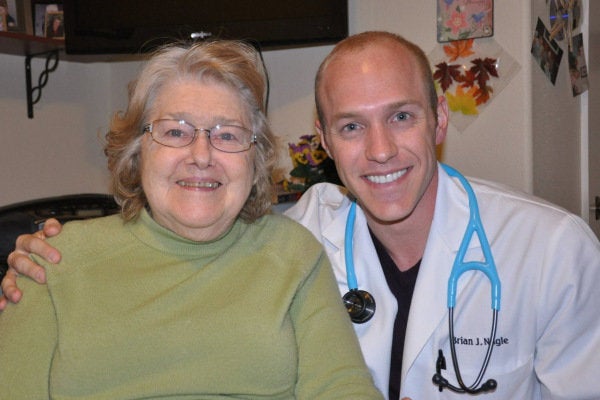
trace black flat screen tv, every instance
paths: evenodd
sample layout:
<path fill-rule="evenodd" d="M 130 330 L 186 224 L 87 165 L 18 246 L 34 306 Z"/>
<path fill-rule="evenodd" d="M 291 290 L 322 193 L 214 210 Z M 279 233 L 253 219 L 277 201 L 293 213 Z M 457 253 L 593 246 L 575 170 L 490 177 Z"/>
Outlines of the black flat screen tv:
<path fill-rule="evenodd" d="M 215 38 L 248 40 L 263 49 L 269 49 L 334 43 L 348 35 L 348 17 L 347 0 L 136 0 L 63 0 L 65 32 L 65 45 L 67 54 L 133 54 L 147 52 L 162 44 L 177 40 Z"/>

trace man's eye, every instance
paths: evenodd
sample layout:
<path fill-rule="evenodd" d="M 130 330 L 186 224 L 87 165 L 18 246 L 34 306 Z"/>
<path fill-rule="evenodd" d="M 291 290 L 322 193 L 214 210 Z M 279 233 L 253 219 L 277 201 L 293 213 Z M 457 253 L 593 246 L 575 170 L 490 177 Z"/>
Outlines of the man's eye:
<path fill-rule="evenodd" d="M 394 120 L 399 121 L 404 121 L 409 119 L 410 117 L 410 115 L 408 113 L 404 112 L 399 112 L 394 116 Z"/>
<path fill-rule="evenodd" d="M 342 128 L 342 131 L 348 131 L 346 132 L 354 131 L 358 129 L 360 129 L 359 128 L 358 124 L 352 123 L 350 123 L 346 125 Z"/>

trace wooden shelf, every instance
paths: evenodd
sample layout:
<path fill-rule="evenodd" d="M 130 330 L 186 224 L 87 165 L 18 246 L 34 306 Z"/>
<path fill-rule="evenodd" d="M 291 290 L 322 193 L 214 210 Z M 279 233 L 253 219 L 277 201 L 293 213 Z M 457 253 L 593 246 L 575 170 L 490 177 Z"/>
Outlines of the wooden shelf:
<path fill-rule="evenodd" d="M 39 37 L 17 32 L 0 32 L 0 53 L 8 54 L 12 55 L 29 56 L 54 50 L 64 50 L 64 40 Z"/>
<path fill-rule="evenodd" d="M 15 32 L 0 32 L 0 54 L 5 54 L 23 56 L 34 56 L 56 50 L 60 51 L 60 60 L 84 63 L 103 62 L 134 61 L 139 61 L 145 59 L 145 55 L 141 54 L 67 54 L 65 51 L 65 44 L 64 40 L 41 37 Z"/>

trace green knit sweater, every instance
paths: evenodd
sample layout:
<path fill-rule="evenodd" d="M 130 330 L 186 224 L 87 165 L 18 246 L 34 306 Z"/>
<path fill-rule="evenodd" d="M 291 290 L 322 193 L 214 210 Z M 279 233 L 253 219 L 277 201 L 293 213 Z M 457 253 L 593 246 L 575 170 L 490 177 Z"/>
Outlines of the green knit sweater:
<path fill-rule="evenodd" d="M 62 251 L 63 259 L 59 265 L 47 266 L 48 285 L 38 285 L 26 279 L 22 280 L 25 296 L 17 306 L 11 306 L 0 315 L 0 397 L 13 400 L 28 399 L 223 399 L 380 399 L 364 363 L 348 317 L 343 308 L 327 257 L 318 243 L 307 230 L 285 217 L 268 215 L 251 225 L 238 221 L 226 235 L 216 241 L 199 243 L 182 238 L 158 225 L 145 211 L 136 222 L 125 223 L 117 216 L 67 223 L 61 235 L 49 241 Z"/>

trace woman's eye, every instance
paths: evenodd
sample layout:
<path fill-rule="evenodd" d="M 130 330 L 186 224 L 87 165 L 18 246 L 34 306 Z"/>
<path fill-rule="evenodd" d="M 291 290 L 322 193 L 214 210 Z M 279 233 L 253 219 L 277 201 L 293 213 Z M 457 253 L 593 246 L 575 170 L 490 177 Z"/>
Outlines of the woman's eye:
<path fill-rule="evenodd" d="M 223 141 L 232 141 L 237 140 L 237 138 L 234 134 L 227 132 L 222 132 L 224 133 L 220 133 L 217 135 L 217 139 Z"/>
<path fill-rule="evenodd" d="M 184 131 L 179 129 L 171 129 L 166 132 L 165 136 L 176 138 L 180 138 L 186 136 Z"/>

